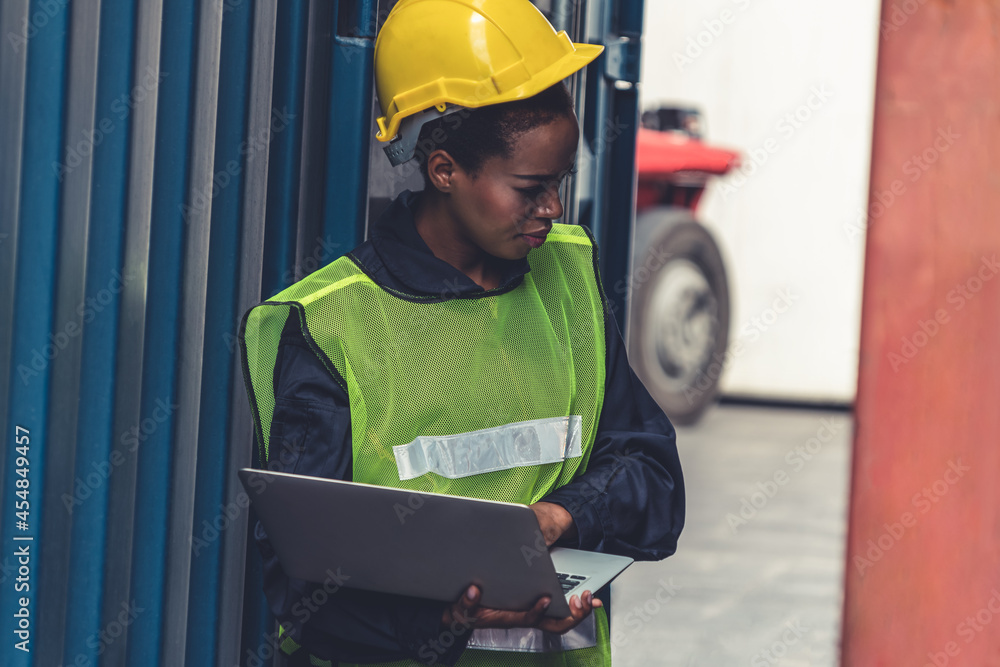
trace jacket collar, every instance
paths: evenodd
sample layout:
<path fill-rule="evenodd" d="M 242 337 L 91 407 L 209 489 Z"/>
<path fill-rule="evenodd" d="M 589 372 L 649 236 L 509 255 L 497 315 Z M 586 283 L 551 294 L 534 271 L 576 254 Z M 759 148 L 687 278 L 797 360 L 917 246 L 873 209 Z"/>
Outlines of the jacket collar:
<path fill-rule="evenodd" d="M 447 297 L 466 296 L 485 293 L 484 289 L 459 270 L 435 256 L 417 231 L 414 222 L 414 213 L 420 192 L 404 190 L 380 217 L 370 233 L 370 241 L 382 264 L 398 285 L 413 295 L 434 295 Z M 527 259 L 506 261 L 500 286 L 495 291 L 508 290 L 514 287 L 530 269 Z"/>

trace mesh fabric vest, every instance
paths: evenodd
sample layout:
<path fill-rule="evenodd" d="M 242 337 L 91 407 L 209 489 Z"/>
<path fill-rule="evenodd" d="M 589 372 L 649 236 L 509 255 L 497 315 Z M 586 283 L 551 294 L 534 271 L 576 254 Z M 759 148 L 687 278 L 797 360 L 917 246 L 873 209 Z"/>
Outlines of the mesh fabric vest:
<path fill-rule="evenodd" d="M 531 505 L 586 470 L 603 401 L 605 378 L 605 337 L 603 297 L 597 274 L 596 250 L 584 227 L 555 224 L 544 245 L 528 253 L 530 270 L 515 288 L 477 293 L 473 299 L 448 294 L 424 298 L 398 293 L 375 283 L 349 256 L 339 259 L 246 313 L 240 337 L 245 373 L 262 461 L 268 460 L 271 419 L 275 404 L 273 371 L 281 332 L 289 315 L 295 316 L 310 347 L 346 392 L 350 402 L 354 481 Z M 452 479 L 430 473 L 401 482 L 392 447 L 412 442 L 417 436 L 453 435 L 519 422 L 580 414 L 582 421 L 582 455 L 559 462 L 516 467 Z M 466 650 L 459 665 L 610 665 L 607 619 L 602 608 L 597 612 L 598 644 L 595 648 L 544 654 Z M 402 666 L 419 663 L 404 661 L 389 664 Z"/>

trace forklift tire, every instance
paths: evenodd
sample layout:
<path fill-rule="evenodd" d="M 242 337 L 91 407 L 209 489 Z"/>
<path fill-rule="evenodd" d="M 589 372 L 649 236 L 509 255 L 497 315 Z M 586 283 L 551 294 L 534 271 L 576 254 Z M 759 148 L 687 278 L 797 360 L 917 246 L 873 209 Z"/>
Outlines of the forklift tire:
<path fill-rule="evenodd" d="M 728 285 L 722 256 L 712 236 L 694 217 L 690 210 L 681 208 L 655 208 L 639 214 L 636 221 L 630 277 L 630 300 L 627 338 L 630 363 L 642 382 L 674 424 L 693 425 L 715 400 L 726 359 L 730 313 Z"/>

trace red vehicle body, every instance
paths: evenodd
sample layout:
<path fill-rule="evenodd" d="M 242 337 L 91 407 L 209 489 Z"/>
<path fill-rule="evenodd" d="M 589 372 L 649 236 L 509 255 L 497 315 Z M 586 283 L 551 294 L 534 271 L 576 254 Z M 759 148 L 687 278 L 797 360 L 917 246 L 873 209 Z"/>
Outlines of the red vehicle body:
<path fill-rule="evenodd" d="M 725 149 L 708 146 L 699 139 L 682 132 L 653 130 L 641 127 L 637 133 L 637 174 L 638 178 L 637 213 L 654 206 L 674 206 L 695 210 L 709 178 L 725 174 L 738 165 L 739 157 L 738 153 Z"/>
<path fill-rule="evenodd" d="M 678 424 L 693 424 L 716 398 L 720 378 L 725 365 L 729 323 L 729 293 L 725 268 L 719 248 L 709 232 L 694 215 L 709 178 L 726 174 L 740 163 L 737 152 L 705 145 L 699 135 L 700 116 L 694 110 L 669 108 L 645 113 L 637 137 L 637 213 L 632 245 L 631 290 L 627 334 L 630 360 L 638 375 L 670 418 Z"/>

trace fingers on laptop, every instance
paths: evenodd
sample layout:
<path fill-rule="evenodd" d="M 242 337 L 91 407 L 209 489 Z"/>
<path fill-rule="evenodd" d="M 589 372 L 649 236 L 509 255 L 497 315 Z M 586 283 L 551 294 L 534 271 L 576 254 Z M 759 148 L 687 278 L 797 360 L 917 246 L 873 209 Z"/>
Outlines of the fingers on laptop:
<path fill-rule="evenodd" d="M 457 601 L 446 607 L 442 616 L 442 626 L 448 626 L 456 623 L 469 627 L 476 624 L 476 613 L 479 606 L 480 590 L 474 585 L 470 585 Z"/>
<path fill-rule="evenodd" d="M 603 607 L 603 602 L 598 598 L 594 597 L 592 592 L 588 590 L 584 592 L 582 597 L 584 602 L 587 602 L 593 608 Z"/>
<path fill-rule="evenodd" d="M 570 615 L 562 619 L 547 618 L 544 615 L 552 600 L 547 596 L 539 598 L 529 610 L 522 612 L 505 611 L 479 607 L 481 592 L 478 587 L 471 585 L 456 602 L 446 608 L 442 619 L 443 625 L 448 626 L 457 623 L 467 628 L 478 627 L 535 627 L 555 633 L 565 633 L 577 625 L 596 608 L 603 606 L 602 600 L 594 597 L 591 591 L 586 591 L 581 595 L 574 595 L 569 599 Z"/>

